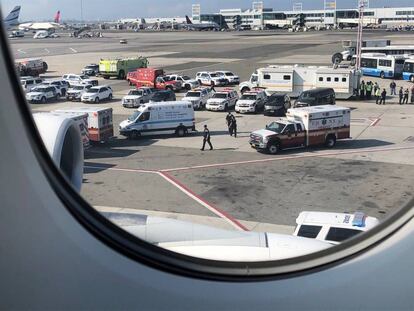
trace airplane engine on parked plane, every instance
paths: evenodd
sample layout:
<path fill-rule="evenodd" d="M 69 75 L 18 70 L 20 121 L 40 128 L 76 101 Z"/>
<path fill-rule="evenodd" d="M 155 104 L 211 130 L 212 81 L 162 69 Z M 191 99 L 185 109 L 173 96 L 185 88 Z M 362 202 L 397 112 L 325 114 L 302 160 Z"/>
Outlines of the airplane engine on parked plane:
<path fill-rule="evenodd" d="M 78 191 L 80 191 L 83 178 L 83 168 L 84 164 L 83 145 L 79 127 L 74 121 L 63 116 L 55 115 L 48 113 L 35 113 L 33 116 L 39 132 L 43 140 L 45 146 L 56 165 Z"/>

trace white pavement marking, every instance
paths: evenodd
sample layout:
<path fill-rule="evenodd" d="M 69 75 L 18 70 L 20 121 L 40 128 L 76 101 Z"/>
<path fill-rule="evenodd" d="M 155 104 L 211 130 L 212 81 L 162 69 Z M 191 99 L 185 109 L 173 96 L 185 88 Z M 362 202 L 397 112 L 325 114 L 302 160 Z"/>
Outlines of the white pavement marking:
<path fill-rule="evenodd" d="M 205 200 L 196 194 L 177 180 L 173 177 L 166 173 L 162 172 L 158 172 L 159 176 L 163 177 L 167 181 L 173 185 L 189 197 L 191 198 L 221 218 L 225 220 L 235 228 L 240 231 L 250 231 L 238 221 L 223 211 L 213 206 Z"/>
<path fill-rule="evenodd" d="M 47 48 L 43 49 L 45 50 L 47 54 L 50 54 L 50 52 Z"/>
<path fill-rule="evenodd" d="M 263 163 L 295 159 L 313 158 L 316 157 L 325 157 L 345 155 L 351 154 L 366 153 L 370 153 L 392 151 L 414 149 L 414 144 L 411 146 L 404 147 L 384 148 L 373 148 L 356 150 L 340 152 L 326 152 L 318 153 L 296 156 L 288 156 L 268 159 L 264 159 L 243 161 L 231 162 L 211 164 L 207 165 L 203 165 L 188 167 L 184 167 L 168 169 L 161 170 L 160 172 L 175 172 L 189 170 L 217 167 L 233 166 L 237 165 L 250 164 Z"/>
<path fill-rule="evenodd" d="M 70 48 L 71 51 L 75 53 L 77 53 L 77 50 L 76 50 L 72 48 Z"/>
<path fill-rule="evenodd" d="M 28 54 L 26 52 L 21 49 L 16 50 L 20 53 L 24 54 Z"/>

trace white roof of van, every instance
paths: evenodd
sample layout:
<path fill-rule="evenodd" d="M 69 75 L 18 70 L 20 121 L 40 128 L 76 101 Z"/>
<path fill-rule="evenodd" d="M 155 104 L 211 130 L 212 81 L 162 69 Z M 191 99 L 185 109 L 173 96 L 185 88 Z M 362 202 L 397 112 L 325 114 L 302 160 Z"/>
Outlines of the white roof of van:
<path fill-rule="evenodd" d="M 56 112 L 83 112 L 87 113 L 92 112 L 98 112 L 103 111 L 112 110 L 112 108 L 106 107 L 80 107 L 76 108 L 64 108 L 53 111 Z"/>
<path fill-rule="evenodd" d="M 356 214 L 337 213 L 321 212 L 305 212 L 307 211 L 301 213 L 296 220 L 296 224 L 301 225 L 305 224 L 312 225 L 328 225 L 345 228 L 353 228 L 363 230 L 368 230 L 374 227 L 379 224 L 379 220 L 376 218 L 367 216 L 360 213 L 359 217 L 364 216 L 362 222 L 355 218 Z"/>

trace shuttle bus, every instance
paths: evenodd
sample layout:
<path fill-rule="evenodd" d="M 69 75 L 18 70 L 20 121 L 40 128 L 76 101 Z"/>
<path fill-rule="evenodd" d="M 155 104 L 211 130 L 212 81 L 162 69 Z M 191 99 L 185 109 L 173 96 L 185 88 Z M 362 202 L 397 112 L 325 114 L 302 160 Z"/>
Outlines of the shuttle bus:
<path fill-rule="evenodd" d="M 380 53 L 366 53 L 361 55 L 361 70 L 364 76 L 372 76 L 384 78 L 398 78 L 402 76 L 405 60 L 405 56 L 393 56 Z M 356 56 L 353 57 L 352 65 L 356 65 Z"/>
<path fill-rule="evenodd" d="M 414 57 L 411 58 L 406 60 L 404 65 L 403 74 L 403 79 L 414 83 Z"/>

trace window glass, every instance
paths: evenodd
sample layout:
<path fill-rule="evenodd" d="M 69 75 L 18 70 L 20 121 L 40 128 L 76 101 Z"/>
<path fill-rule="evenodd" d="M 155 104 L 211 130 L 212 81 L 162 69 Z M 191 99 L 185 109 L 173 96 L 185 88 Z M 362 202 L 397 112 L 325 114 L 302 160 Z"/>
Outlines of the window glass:
<path fill-rule="evenodd" d="M 353 229 L 341 228 L 331 227 L 333 228 L 330 228 L 326 237 L 326 240 L 331 241 L 337 242 L 341 242 L 353 237 L 361 233 L 361 232 L 362 231 Z"/>
<path fill-rule="evenodd" d="M 316 238 L 320 232 L 322 228 L 322 226 L 321 226 L 302 225 L 301 225 L 299 230 L 298 232 L 298 236 L 308 238 Z"/>
<path fill-rule="evenodd" d="M 264 74 L 263 79 L 268 80 L 272 79 L 271 78 L 270 74 Z"/>

